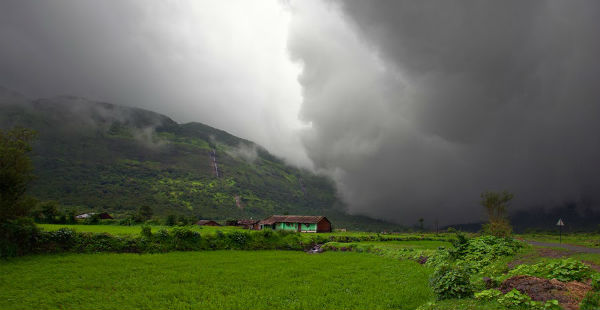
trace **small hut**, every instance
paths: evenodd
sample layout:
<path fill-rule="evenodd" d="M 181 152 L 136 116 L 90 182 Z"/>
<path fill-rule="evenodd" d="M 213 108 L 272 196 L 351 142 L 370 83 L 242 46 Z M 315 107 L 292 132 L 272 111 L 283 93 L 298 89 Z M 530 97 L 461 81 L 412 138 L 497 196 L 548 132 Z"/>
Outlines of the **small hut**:
<path fill-rule="evenodd" d="M 245 228 L 243 229 L 259 230 L 259 224 L 260 220 L 247 219 L 243 219 L 237 221 L 235 226 L 239 226 Z"/>
<path fill-rule="evenodd" d="M 216 222 L 212 220 L 199 220 L 196 224 L 196 225 L 205 226 L 222 226 Z"/>

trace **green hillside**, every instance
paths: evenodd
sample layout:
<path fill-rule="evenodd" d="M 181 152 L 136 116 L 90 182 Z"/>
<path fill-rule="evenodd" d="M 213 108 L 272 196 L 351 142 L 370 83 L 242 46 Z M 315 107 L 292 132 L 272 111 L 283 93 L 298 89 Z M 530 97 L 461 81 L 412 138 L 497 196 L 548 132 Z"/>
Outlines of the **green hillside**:
<path fill-rule="evenodd" d="M 14 95 L 0 99 L 0 127 L 9 128 L 17 125 L 34 129 L 39 133 L 34 146 L 33 159 L 37 178 L 31 189 L 31 194 L 40 200 L 56 200 L 66 209 L 75 209 L 79 212 L 94 211 L 107 211 L 120 216 L 133 212 L 143 205 L 151 205 L 156 215 L 178 214 L 203 218 L 223 219 L 232 218 L 260 218 L 275 214 L 323 214 L 331 218 L 337 227 L 389 229 L 396 226 L 367 218 L 346 215 L 339 209 L 341 205 L 336 199 L 334 183 L 327 178 L 289 166 L 254 143 L 200 123 L 178 124 L 166 116 L 145 110 L 89 101 L 81 98 L 70 97 L 30 100 Z"/>

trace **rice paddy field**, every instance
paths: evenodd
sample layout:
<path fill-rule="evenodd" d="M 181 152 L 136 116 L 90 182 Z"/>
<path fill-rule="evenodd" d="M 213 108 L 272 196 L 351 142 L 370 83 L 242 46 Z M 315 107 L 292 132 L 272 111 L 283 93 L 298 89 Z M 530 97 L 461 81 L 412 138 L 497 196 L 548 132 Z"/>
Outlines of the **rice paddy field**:
<path fill-rule="evenodd" d="M 306 309 L 412 309 L 427 310 L 458 309 L 463 310 L 516 308 L 501 302 L 470 297 L 439 300 L 439 293 L 430 281 L 444 252 L 454 247 L 450 240 L 458 240 L 458 233 L 412 233 L 392 234 L 360 232 L 335 232 L 318 235 L 318 239 L 308 238 L 315 234 L 283 235 L 267 239 L 288 249 L 285 242 L 310 244 L 318 240 L 324 253 L 310 254 L 295 246 L 293 250 L 230 250 L 236 247 L 210 247 L 182 252 L 140 251 L 147 254 L 109 253 L 101 246 L 105 240 L 132 240 L 169 243 L 181 242 L 174 227 L 151 225 L 152 234 L 141 234 L 142 226 L 40 224 L 39 228 L 45 231 L 56 231 L 65 227 L 83 233 L 102 233 L 95 236 L 119 236 L 115 239 L 84 237 L 95 246 L 90 250 L 73 248 L 69 251 L 24 256 L 0 260 L 0 309 Z M 591 271 L 600 270 L 600 254 L 563 248 L 556 244 L 541 246 L 524 243 L 510 255 L 490 256 L 510 249 L 499 240 L 467 233 L 473 242 L 460 259 L 486 267 L 474 269 L 469 280 L 475 292 L 484 290 L 483 276 L 500 277 L 519 265 L 555 264 L 570 258 L 588 265 Z M 235 242 L 229 236 L 240 236 L 238 227 L 215 227 L 190 225 L 186 229 L 198 232 L 210 242 Z M 564 236 L 563 243 L 588 246 L 593 250 L 598 234 L 571 234 Z M 513 236 L 518 239 L 545 242 L 557 242 L 552 234 L 525 234 Z M 163 240 L 164 232 L 158 233 L 165 228 L 171 237 Z M 253 238 L 263 238 L 257 231 Z M 172 251 L 179 247 L 164 247 Z"/>
<path fill-rule="evenodd" d="M 203 252 L 174 252 L 162 254 L 71 254 L 27 256 L 0 262 L 0 309 L 248 309 L 413 309 L 433 298 L 427 280 L 432 270 L 413 261 L 399 260 L 367 254 L 344 252 L 328 252 L 320 254 L 286 251 L 207 251 Z"/>

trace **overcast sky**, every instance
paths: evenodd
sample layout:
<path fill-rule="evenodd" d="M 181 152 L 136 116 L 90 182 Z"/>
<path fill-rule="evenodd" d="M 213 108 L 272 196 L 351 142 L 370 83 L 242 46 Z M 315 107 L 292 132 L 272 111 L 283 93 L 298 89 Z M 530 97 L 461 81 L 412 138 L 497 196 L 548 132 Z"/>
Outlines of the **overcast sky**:
<path fill-rule="evenodd" d="M 600 1 L 585 1 L 466 1 L 349 1 L 340 0 L 318 1 L 234 1 L 56 0 L 38 1 L 6 0 L 0 4 L 0 85 L 37 97 L 71 94 L 124 105 L 141 107 L 167 114 L 178 122 L 199 121 L 255 141 L 294 164 L 308 167 L 332 176 L 350 211 L 413 225 L 420 216 L 430 223 L 437 219 L 444 223 L 480 220 L 479 194 L 486 190 L 508 190 L 515 193 L 514 208 L 551 207 L 573 202 L 598 209 L 600 198 L 600 61 Z"/>

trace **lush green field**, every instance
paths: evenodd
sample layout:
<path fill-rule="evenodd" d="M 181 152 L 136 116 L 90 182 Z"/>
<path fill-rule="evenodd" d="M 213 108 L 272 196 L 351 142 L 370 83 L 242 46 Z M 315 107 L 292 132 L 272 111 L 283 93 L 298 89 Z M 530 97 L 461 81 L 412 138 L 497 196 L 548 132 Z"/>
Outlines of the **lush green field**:
<path fill-rule="evenodd" d="M 78 225 L 56 224 L 38 224 L 38 227 L 46 231 L 55 231 L 61 228 L 69 228 L 79 232 L 106 233 L 114 235 L 138 235 L 141 231 L 141 225 L 124 226 L 114 225 Z M 194 231 L 197 231 L 203 233 L 214 233 L 218 230 L 224 232 L 239 230 L 243 228 L 229 226 L 217 227 L 207 226 L 189 225 L 191 226 L 185 226 Z M 162 229 L 170 229 L 173 227 L 167 226 L 151 226 L 152 231 L 156 232 Z"/>
<path fill-rule="evenodd" d="M 48 309 L 52 308 L 119 309 L 296 309 L 412 309 L 432 299 L 432 294 L 426 281 L 431 270 L 411 261 L 401 261 L 358 253 L 340 253 L 306 254 L 302 252 L 276 251 L 211 251 L 207 252 L 176 252 L 164 254 L 79 254 L 32 256 L 0 262 L 0 309 Z"/>
<path fill-rule="evenodd" d="M 561 236 L 554 234 L 523 234 L 516 236 L 523 239 L 541 242 L 558 243 L 562 239 L 562 243 L 590 247 L 600 247 L 600 234 L 588 233 L 565 234 Z"/>
<path fill-rule="evenodd" d="M 361 242 L 361 244 L 368 245 L 372 245 L 380 247 L 383 247 L 391 249 L 407 248 L 418 249 L 436 249 L 442 246 L 445 247 L 450 247 L 451 243 L 443 241 L 430 241 L 425 240 L 421 241 L 373 241 Z"/>

